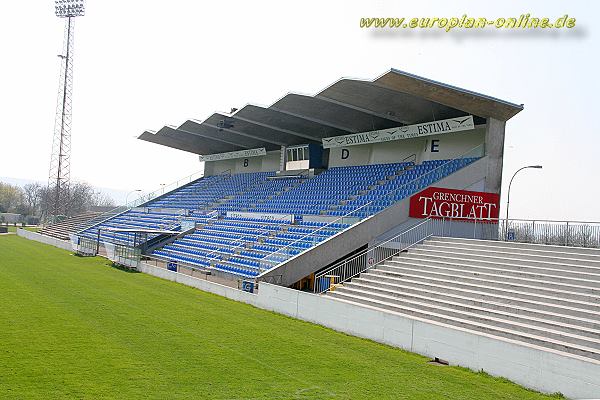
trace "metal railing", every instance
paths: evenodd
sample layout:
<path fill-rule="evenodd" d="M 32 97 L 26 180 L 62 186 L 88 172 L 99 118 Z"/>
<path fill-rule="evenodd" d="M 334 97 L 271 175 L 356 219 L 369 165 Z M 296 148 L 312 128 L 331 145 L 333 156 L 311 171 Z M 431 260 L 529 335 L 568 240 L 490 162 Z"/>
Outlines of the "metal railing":
<path fill-rule="evenodd" d="M 567 221 L 539 220 L 510 219 L 507 224 L 505 219 L 500 221 L 498 232 L 498 239 L 508 241 L 539 244 L 568 246 L 594 248 L 600 248 L 600 222 Z"/>
<path fill-rule="evenodd" d="M 139 248 L 126 245 L 118 244 L 104 241 L 104 247 L 106 251 L 106 257 L 114 263 L 119 265 L 123 265 L 132 268 L 138 268 L 141 257 L 141 252 Z"/>
<path fill-rule="evenodd" d="M 142 262 L 158 267 L 165 269 L 169 269 L 169 264 L 174 266 L 170 269 L 174 272 L 179 272 L 179 268 L 184 268 L 191 271 L 199 272 L 205 275 L 211 274 L 211 268 L 207 267 L 203 267 L 189 263 L 179 260 L 169 260 L 159 257 L 152 255 L 141 255 Z"/>
<path fill-rule="evenodd" d="M 159 189 L 142 196 L 123 205 L 103 213 L 89 221 L 78 229 L 78 234 L 97 225 L 99 225 L 115 217 L 124 213 L 133 208 L 154 200 L 172 191 L 203 177 L 204 173 L 197 172 L 166 185 L 164 185 Z M 188 210 L 183 209 L 182 208 L 178 214 L 174 214 L 178 222 L 163 226 L 167 226 L 169 230 L 177 226 L 184 217 L 187 216 Z M 218 175 L 230 177 L 231 175 L 231 170 L 227 170 Z M 159 223 L 169 218 L 169 216 L 164 216 Z M 206 186 L 212 186 L 210 184 Z"/>
<path fill-rule="evenodd" d="M 315 275 L 314 282 L 314 293 L 322 293 L 330 289 L 335 285 L 345 282 L 369 269 L 374 267 L 432 236 L 442 234 L 442 225 L 441 221 L 429 218 L 384 242 L 366 250 L 327 269 Z"/>
<path fill-rule="evenodd" d="M 212 187 L 220 183 L 221 183 L 227 179 L 231 178 L 232 172 L 231 168 L 223 171 L 216 175 L 211 176 L 214 178 L 221 178 L 223 179 L 214 180 L 214 179 L 205 185 L 195 188 L 194 193 L 197 194 L 203 192 L 205 192 Z M 209 204 L 210 205 L 216 200 L 206 200 L 197 204 L 194 211 L 206 211 L 210 210 Z"/>
<path fill-rule="evenodd" d="M 417 158 L 417 154 L 415 153 L 412 154 L 402 159 L 402 162 L 411 162 L 416 163 Z"/>
<path fill-rule="evenodd" d="M 78 231 L 78 234 L 90 228 L 127 211 L 132 208 L 136 207 L 163 195 L 182 186 L 190 183 L 204 176 L 203 172 L 197 172 L 166 185 L 162 185 L 160 189 L 155 190 L 145 195 L 140 196 L 134 200 L 130 201 L 123 205 L 116 207 L 97 216 L 81 226 Z"/>
<path fill-rule="evenodd" d="M 179 179 L 166 185 L 162 185 L 160 188 L 140 197 L 136 200 L 124 205 L 124 207 L 130 208 L 138 206 L 147 202 L 155 199 L 192 182 L 205 176 L 203 172 L 196 172 L 188 176 Z"/>
<path fill-rule="evenodd" d="M 323 293 L 335 285 L 345 282 L 395 256 L 413 246 L 433 236 L 442 237 L 455 237 L 471 239 L 480 239 L 537 244 L 581 247 L 592 248 L 600 248 L 600 222 L 564 221 L 542 220 L 502 219 L 470 219 L 449 217 L 443 218 L 429 218 L 407 230 L 381 243 L 314 275 L 314 293 Z"/>
<path fill-rule="evenodd" d="M 511 219 L 474 220 L 449 217 L 440 219 L 443 227 L 441 236 L 449 236 L 467 238 L 492 240 L 525 243 L 564 246 L 594 248 L 600 248 L 600 222 L 541 220 Z"/>
<path fill-rule="evenodd" d="M 246 238 L 245 233 L 239 238 L 230 238 L 232 239 L 224 238 L 225 239 L 230 240 L 229 250 L 233 253 L 225 253 L 230 257 L 238 257 L 248 259 L 249 257 L 236 253 L 239 250 L 243 250 L 249 242 Z M 220 248 L 209 252 L 202 257 L 209 263 L 217 262 L 221 260 L 226 263 L 229 262 L 220 257 L 224 252 Z M 272 229 L 258 228 L 243 228 L 253 230 L 253 234 L 257 234 L 256 239 L 255 237 L 257 243 L 261 238 L 268 237 L 272 232 L 277 230 L 275 225 Z M 164 256 L 165 257 L 155 257 L 168 262 L 168 257 Z M 212 221 L 218 217 L 218 212 L 217 215 L 211 218 L 206 222 Z M 266 269 L 260 266 L 258 271 L 262 272 Z M 227 233 L 227 231 L 223 229 L 222 233 Z M 215 227 L 220 225 L 211 225 Z M 221 232 L 221 230 L 217 230 L 217 232 Z"/>
<path fill-rule="evenodd" d="M 231 243 L 233 243 L 231 250 L 232 252 L 231 257 L 234 257 L 249 258 L 235 253 L 238 249 L 245 249 L 248 242 L 244 236 L 240 238 L 236 239 L 232 239 Z M 258 242 L 260 238 L 270 235 L 273 230 L 259 229 L 248 228 L 254 230 L 259 233 L 256 237 L 256 242 Z M 220 250 L 214 250 L 205 256 L 208 262 L 217 261 L 219 257 Z M 260 272 L 262 272 L 262 268 L 259 267 Z M 248 229 L 247 227 L 243 229 Z M 211 258 L 210 256 L 214 254 Z M 228 260 L 223 260 L 226 262 Z"/>
<path fill-rule="evenodd" d="M 314 238 L 314 235 L 325 230 L 332 229 L 338 230 L 332 226 L 351 220 L 362 220 L 358 213 L 363 212 L 374 213 L 372 208 L 375 203 L 384 199 L 392 200 L 392 204 L 397 201 L 394 196 L 401 191 L 405 191 L 408 193 L 405 198 L 413 194 L 434 182 L 445 177 L 444 172 L 451 164 L 454 160 L 459 160 L 484 157 L 484 144 L 477 146 L 455 158 L 416 178 L 395 189 L 390 190 L 376 199 L 369 202 L 327 223 L 327 224 L 281 248 L 266 257 L 262 260 L 275 262 L 282 257 L 287 259 L 297 254 L 297 243 L 309 243 L 313 246 L 321 242 L 321 239 Z"/>
<path fill-rule="evenodd" d="M 208 281 L 217 282 L 241 290 L 242 284 L 246 279 L 231 273 L 210 267 L 203 267 L 195 265 L 179 260 L 173 260 L 171 261 L 149 255 L 142 255 L 140 262 L 181 274 Z M 227 282 L 235 282 L 235 285 L 229 285 Z"/>

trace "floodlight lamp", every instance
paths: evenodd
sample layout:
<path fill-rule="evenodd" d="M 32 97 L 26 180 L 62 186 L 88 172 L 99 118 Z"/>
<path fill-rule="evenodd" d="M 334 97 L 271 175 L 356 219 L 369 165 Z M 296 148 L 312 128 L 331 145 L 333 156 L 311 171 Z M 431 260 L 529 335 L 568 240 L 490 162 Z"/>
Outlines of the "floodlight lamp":
<path fill-rule="evenodd" d="M 62 18 L 75 17 L 79 16 L 83 16 L 85 12 L 85 0 L 55 0 L 55 13 L 57 17 Z"/>

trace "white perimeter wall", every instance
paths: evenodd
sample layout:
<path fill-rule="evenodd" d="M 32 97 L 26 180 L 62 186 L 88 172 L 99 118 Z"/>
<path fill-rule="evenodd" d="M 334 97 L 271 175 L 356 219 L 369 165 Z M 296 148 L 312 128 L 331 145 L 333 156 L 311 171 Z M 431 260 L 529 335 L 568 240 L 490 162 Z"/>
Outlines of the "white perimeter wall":
<path fill-rule="evenodd" d="M 409 139 L 388 142 L 329 149 L 329 167 L 400 162 L 407 157 L 416 154 L 418 163 L 428 160 L 447 159 L 455 158 L 484 143 L 485 137 L 485 128 L 477 128 L 471 131 L 429 136 L 423 138 Z M 432 141 L 436 141 L 436 151 L 432 152 Z"/>
<path fill-rule="evenodd" d="M 59 239 L 47 236 L 34 232 L 29 231 L 24 229 L 17 229 L 17 235 L 25 238 L 31 240 L 37 241 L 46 244 L 54 246 L 68 251 L 72 250 L 72 246 L 70 241 L 61 240 Z"/>
<path fill-rule="evenodd" d="M 501 376 L 527 387 L 547 393 L 561 392 L 570 398 L 580 399 L 600 397 L 600 364 L 512 341 L 428 321 L 416 319 L 366 306 L 362 306 L 266 283 L 260 283 L 258 294 L 252 294 L 215 283 L 144 264 L 141 271 L 268 310 L 331 328 L 338 331 L 397 347 L 433 358 L 437 357 L 448 361 L 453 365 L 459 365 L 476 371 L 483 370 L 495 376 Z"/>
<path fill-rule="evenodd" d="M 476 371 L 483 370 L 495 376 L 501 376 L 527 387 L 547 393 L 561 392 L 569 398 L 578 399 L 600 398 L 600 363 L 542 348 L 429 321 L 408 317 L 404 315 L 346 302 L 261 282 L 258 294 L 253 294 L 201 279 L 142 263 L 139 269 L 145 273 L 193 287 L 261 308 L 331 328 L 338 331 L 397 347 L 433 358 L 437 357 L 448 361 L 453 365 L 459 365 Z M 64 248 L 70 242 L 53 239 L 36 233 L 18 229 L 19 236 Z"/>
<path fill-rule="evenodd" d="M 217 175 L 229 170 L 233 173 L 262 172 L 279 171 L 280 157 L 280 150 L 267 152 L 266 156 L 261 156 L 235 159 L 209 162 L 210 161 L 205 162 L 204 172 L 205 176 Z"/>

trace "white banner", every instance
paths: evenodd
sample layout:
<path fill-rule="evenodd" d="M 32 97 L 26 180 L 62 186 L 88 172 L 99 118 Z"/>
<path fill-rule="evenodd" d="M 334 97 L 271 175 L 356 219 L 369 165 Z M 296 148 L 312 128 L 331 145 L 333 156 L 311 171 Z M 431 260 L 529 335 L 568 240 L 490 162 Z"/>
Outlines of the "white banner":
<path fill-rule="evenodd" d="M 294 223 L 294 215 L 290 214 L 276 214 L 266 213 L 244 212 L 227 212 L 226 216 L 232 218 L 248 218 L 255 219 L 268 220 L 276 222 L 281 222 Z"/>
<path fill-rule="evenodd" d="M 252 149 L 237 151 L 222 153 L 213 154 L 205 155 L 200 155 L 199 158 L 200 161 L 215 161 L 232 159 L 241 158 L 246 158 L 266 155 L 266 148 L 255 148 L 257 149 Z"/>
<path fill-rule="evenodd" d="M 474 125 L 473 116 L 462 117 L 424 123 L 380 130 L 321 139 L 323 143 L 323 148 L 345 147 L 349 146 L 383 142 L 443 134 L 474 129 Z"/>

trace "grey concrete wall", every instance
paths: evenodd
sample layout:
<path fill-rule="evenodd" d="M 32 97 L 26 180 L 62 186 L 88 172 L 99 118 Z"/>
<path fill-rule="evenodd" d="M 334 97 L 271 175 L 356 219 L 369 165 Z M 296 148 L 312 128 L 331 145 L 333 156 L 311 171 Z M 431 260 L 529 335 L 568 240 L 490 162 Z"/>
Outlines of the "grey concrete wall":
<path fill-rule="evenodd" d="M 485 191 L 501 194 L 502 175 L 505 134 L 505 128 L 506 122 L 497 120 L 493 118 L 488 118 L 486 127 L 485 140 L 485 151 L 487 158 L 487 170 L 485 187 Z"/>
<path fill-rule="evenodd" d="M 137 269 L 141 272 L 145 273 L 164 279 L 179 283 L 228 298 L 233 300 L 255 305 L 257 304 L 256 295 L 251 293 L 246 292 L 227 286 L 194 277 L 189 275 L 168 270 L 141 262 Z"/>
<path fill-rule="evenodd" d="M 600 395 L 600 362 L 589 361 L 569 354 L 548 350 L 502 338 L 478 333 L 434 322 L 414 318 L 400 314 L 338 300 L 265 283 L 260 283 L 258 294 L 251 294 L 212 282 L 148 265 L 143 263 L 140 269 L 146 273 L 213 293 L 267 310 L 324 326 L 341 332 L 397 347 L 433 358 L 437 357 L 449 361 L 451 365 L 459 365 L 476 371 L 483 370 L 495 376 L 504 377 L 529 388 L 548 393 L 560 392 L 571 398 L 594 398 Z"/>
<path fill-rule="evenodd" d="M 459 365 L 476 371 L 483 370 L 495 376 L 504 377 L 529 388 L 548 393 L 560 392 L 571 398 L 598 398 L 600 394 L 600 363 L 559 352 L 551 351 L 506 339 L 477 333 L 429 321 L 412 318 L 401 314 L 384 311 L 371 307 L 358 305 L 330 298 L 263 283 L 259 291 L 256 306 L 328 327 L 341 332 L 369 339 L 433 358 L 437 357 L 449 361 L 451 365 Z"/>
<path fill-rule="evenodd" d="M 238 173 L 261 172 L 269 172 L 279 170 L 280 156 L 280 150 L 268 151 L 266 155 L 262 156 L 215 161 L 209 161 L 205 162 L 204 174 L 207 176 L 216 175 L 230 170 L 234 174 Z M 248 163 L 244 163 L 246 159 Z"/>
<path fill-rule="evenodd" d="M 259 278 L 270 279 L 275 279 L 274 282 L 281 282 L 283 286 L 288 286 L 307 276 L 311 273 L 321 269 L 360 247 L 371 242 L 387 232 L 397 227 L 402 227 L 409 219 L 409 199 L 407 198 L 373 216 L 362 221 L 356 225 L 332 237 L 315 247 L 297 255 L 275 269 L 262 274 Z M 477 161 L 436 183 L 436 187 L 463 189 L 481 180 L 485 177 L 487 162 L 485 157 Z"/>
<path fill-rule="evenodd" d="M 50 245 L 66 250 L 71 251 L 72 247 L 71 242 L 69 241 L 62 240 L 47 236 L 34 232 L 29 231 L 24 229 L 17 229 L 17 235 L 25 238 L 31 240 L 38 241 L 38 242 Z"/>
<path fill-rule="evenodd" d="M 329 166 L 345 166 L 399 162 L 414 154 L 418 163 L 428 160 L 450 159 L 459 157 L 466 152 L 484 143 L 487 126 L 469 131 L 438 135 L 434 135 L 420 138 L 409 139 L 363 145 L 351 146 L 343 148 L 331 148 L 329 155 Z M 437 152 L 431 152 L 431 140 L 437 140 Z M 347 158 L 342 159 L 342 149 L 347 149 Z"/>

